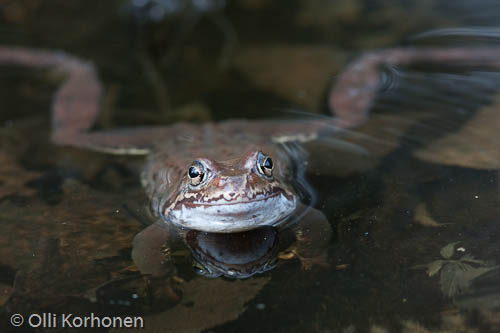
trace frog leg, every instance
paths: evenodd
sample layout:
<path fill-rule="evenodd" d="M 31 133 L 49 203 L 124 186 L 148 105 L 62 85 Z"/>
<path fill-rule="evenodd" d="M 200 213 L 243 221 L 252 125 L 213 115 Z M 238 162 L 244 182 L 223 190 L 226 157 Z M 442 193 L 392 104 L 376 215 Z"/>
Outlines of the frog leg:
<path fill-rule="evenodd" d="M 154 276 L 160 276 L 171 275 L 173 268 L 170 262 L 171 247 L 183 241 L 178 233 L 176 228 L 162 221 L 157 221 L 136 235 L 133 241 L 132 258 L 135 264 L 142 273 Z"/>
<path fill-rule="evenodd" d="M 327 253 L 329 244 L 332 236 L 332 229 L 330 224 L 324 214 L 320 211 L 311 207 L 301 207 L 298 220 L 290 225 L 284 226 L 284 228 L 290 228 L 294 232 L 296 241 L 290 247 L 279 253 L 278 258 L 285 260 L 297 258 L 301 263 L 302 270 L 307 270 L 316 265 L 324 267 L 329 267 L 328 257 Z"/>
<path fill-rule="evenodd" d="M 66 77 L 64 81 L 58 89 L 53 99 L 52 111 L 53 140 L 56 142 L 89 130 L 95 121 L 99 110 L 99 105 L 102 88 L 97 77 L 94 66 L 90 63 L 78 58 L 59 51 L 49 51 L 17 47 L 0 47 L 0 63 L 12 64 L 35 68 L 54 68 L 63 73 Z"/>
<path fill-rule="evenodd" d="M 110 130 L 103 132 L 89 132 L 99 115 L 102 88 L 95 69 L 92 64 L 77 57 L 58 51 L 51 51 L 17 47 L 0 47 L 0 63 L 20 65 L 35 68 L 52 68 L 63 73 L 65 78 L 54 96 L 51 108 L 52 120 L 52 132 L 51 139 L 55 144 L 71 146 L 110 153 L 144 155 L 150 152 L 155 143 L 171 139 L 175 137 L 194 136 L 200 131 L 198 126 L 182 123 L 169 126 L 138 127 Z M 294 140 L 307 141 L 314 139 L 320 128 L 325 128 L 324 119 L 319 120 L 315 119 L 310 121 L 291 121 L 271 120 L 255 121 L 241 120 L 222 122 L 219 126 L 230 135 L 248 132 L 256 134 L 261 137 L 280 143 Z"/>
<path fill-rule="evenodd" d="M 89 132 L 96 120 L 100 110 L 100 104 L 102 93 L 102 87 L 95 69 L 91 63 L 74 56 L 58 51 L 51 51 L 18 47 L 0 47 L 0 64 L 11 64 L 33 68 L 50 68 L 63 73 L 65 77 L 55 94 L 51 105 L 52 128 L 51 141 L 59 145 L 67 145 L 99 151 L 118 154 L 136 154 L 140 155 L 149 153 L 154 143 L 162 140 L 195 132 L 196 126 L 185 124 L 177 124 L 172 126 L 156 127 L 144 127 L 112 130 L 103 132 Z"/>
<path fill-rule="evenodd" d="M 414 64 L 441 64 L 459 66 L 471 68 L 500 68 L 500 49 L 496 48 L 393 48 L 367 53 L 361 56 L 349 65 L 339 76 L 329 94 L 328 103 L 336 118 L 336 125 L 340 128 L 351 128 L 362 124 L 366 119 L 370 108 L 382 83 L 379 73 L 380 66 L 406 66 Z"/>
<path fill-rule="evenodd" d="M 500 68 L 500 48 L 395 48 L 366 53 L 354 61 L 339 75 L 328 96 L 328 105 L 333 117 L 306 114 L 298 115 L 296 119 L 232 120 L 219 123 L 218 126 L 224 127 L 224 131 L 235 135 L 246 133 L 260 136 L 278 144 L 293 142 L 306 142 L 347 130 L 362 125 L 367 119 L 368 113 L 382 84 L 380 73 L 380 66 L 406 66 L 414 64 L 444 64 L 465 67 L 470 69 L 479 68 Z"/>

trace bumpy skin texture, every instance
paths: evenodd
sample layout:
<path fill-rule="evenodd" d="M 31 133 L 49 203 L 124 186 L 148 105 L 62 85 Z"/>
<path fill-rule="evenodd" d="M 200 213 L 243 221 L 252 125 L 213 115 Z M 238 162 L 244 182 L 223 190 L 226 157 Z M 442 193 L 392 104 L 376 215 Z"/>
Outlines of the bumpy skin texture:
<path fill-rule="evenodd" d="M 382 65 L 406 65 L 414 63 L 445 63 L 450 62 L 466 66 L 499 67 L 500 50 L 487 48 L 425 49 L 389 49 L 363 55 L 341 74 L 329 97 L 329 104 L 336 117 L 331 119 L 285 120 L 230 120 L 217 123 L 208 123 L 200 126 L 182 123 L 159 127 L 142 127 L 94 132 L 90 131 L 98 114 L 101 94 L 101 87 L 93 66 L 89 63 L 73 56 L 58 52 L 9 47 L 2 47 L 0 51 L 0 63 L 9 63 L 34 67 L 47 67 L 62 71 L 66 74 L 66 78 L 55 94 L 52 107 L 52 139 L 53 143 L 118 154 L 150 154 L 142 178 L 154 210 L 167 223 L 171 222 L 205 231 L 233 232 L 251 229 L 263 225 L 277 225 L 293 212 L 298 200 L 293 182 L 301 184 L 305 157 L 300 147 L 301 142 L 313 140 L 321 133 L 359 126 L 364 120 L 380 85 L 377 69 Z M 211 181 L 197 188 L 189 187 L 186 173 L 191 163 L 196 160 L 201 161 L 210 167 Z M 275 169 L 271 178 L 257 176 L 256 170 L 250 166 L 252 159 L 259 151 L 275 159 Z M 212 203 L 220 199 L 225 199 L 225 204 L 207 214 L 207 205 L 193 205 L 193 201 Z M 210 222 L 208 217 L 217 222 L 218 212 L 225 222 L 222 227 Z M 241 203 L 253 200 L 263 202 L 243 207 Z M 266 193 L 267 197 L 257 197 L 257 193 Z M 189 224 L 191 217 L 198 222 L 193 225 Z M 226 203 L 240 205 L 238 210 Z M 265 222 L 266 216 L 271 216 L 269 224 Z"/>
<path fill-rule="evenodd" d="M 164 148 L 150 155 L 143 174 L 143 181 L 152 200 L 153 209 L 158 212 L 165 220 L 184 227 L 211 232 L 232 232 L 248 230 L 259 226 L 279 224 L 294 212 L 298 201 L 297 195 L 290 184 L 294 183 L 292 166 L 294 162 L 293 157 L 273 145 L 265 144 L 254 146 L 247 144 L 249 138 L 230 138 L 221 134 L 214 134 L 212 143 L 214 147 L 201 154 L 198 145 L 184 145 L 185 150 L 179 154 Z M 187 171 L 194 159 L 205 166 L 206 182 L 193 187 Z M 274 166 L 271 178 L 258 171 L 259 155 L 272 156 Z M 170 163 L 171 157 L 176 160 Z"/>

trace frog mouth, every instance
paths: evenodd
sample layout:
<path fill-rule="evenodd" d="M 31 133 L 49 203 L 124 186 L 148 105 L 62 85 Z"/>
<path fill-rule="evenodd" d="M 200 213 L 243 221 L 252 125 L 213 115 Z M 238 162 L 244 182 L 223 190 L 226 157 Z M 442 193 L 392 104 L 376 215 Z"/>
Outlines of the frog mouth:
<path fill-rule="evenodd" d="M 225 206 L 243 204 L 250 204 L 268 200 L 274 197 L 281 195 L 285 195 L 283 191 L 277 191 L 270 194 L 257 196 L 254 198 L 247 198 L 242 200 L 237 198 L 235 199 L 231 199 L 227 200 L 222 196 L 214 200 L 206 202 L 196 201 L 189 203 L 189 205 L 194 206 Z"/>
<path fill-rule="evenodd" d="M 180 201 L 170 212 L 166 218 L 167 222 L 171 222 L 176 225 L 191 229 L 209 232 L 235 232 L 251 230 L 263 226 L 274 226 L 290 216 L 295 210 L 297 203 L 295 196 L 288 196 L 285 192 L 276 191 L 269 195 L 257 196 L 250 200 L 238 200 L 228 201 L 223 198 L 218 198 L 210 202 L 204 202 L 194 201 L 184 202 Z"/>

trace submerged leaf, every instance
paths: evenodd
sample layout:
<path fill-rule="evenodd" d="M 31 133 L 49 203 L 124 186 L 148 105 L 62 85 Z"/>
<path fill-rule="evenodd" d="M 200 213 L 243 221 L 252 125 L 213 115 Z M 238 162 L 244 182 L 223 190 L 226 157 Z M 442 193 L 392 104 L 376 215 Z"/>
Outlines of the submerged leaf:
<path fill-rule="evenodd" d="M 427 206 L 423 203 L 421 203 L 416 207 L 414 217 L 415 222 L 416 222 L 426 227 L 438 227 L 443 226 L 450 223 L 440 223 L 435 220 L 431 215 L 428 210 Z"/>
<path fill-rule="evenodd" d="M 476 278 L 492 270 L 499 268 L 500 266 L 484 267 L 478 267 L 476 268 L 468 264 L 457 262 L 453 262 L 445 264 L 441 271 L 441 277 L 440 281 L 441 285 L 441 289 L 444 295 L 451 297 L 462 293 L 469 288 L 471 282 Z"/>
<path fill-rule="evenodd" d="M 456 244 L 460 243 L 458 242 L 454 242 L 452 243 L 451 243 L 442 248 L 440 252 L 441 256 L 446 259 L 451 259 L 454 253 Z"/>
<path fill-rule="evenodd" d="M 427 265 L 427 274 L 431 277 L 437 273 L 438 273 L 441 268 L 445 262 L 446 261 L 440 260 L 436 260 Z"/>
<path fill-rule="evenodd" d="M 464 270 L 464 277 L 470 281 L 486 273 L 495 269 L 499 268 L 500 266 L 480 267 L 475 268 L 471 266 L 466 264 L 462 264 L 463 266 L 467 266 L 467 269 Z"/>

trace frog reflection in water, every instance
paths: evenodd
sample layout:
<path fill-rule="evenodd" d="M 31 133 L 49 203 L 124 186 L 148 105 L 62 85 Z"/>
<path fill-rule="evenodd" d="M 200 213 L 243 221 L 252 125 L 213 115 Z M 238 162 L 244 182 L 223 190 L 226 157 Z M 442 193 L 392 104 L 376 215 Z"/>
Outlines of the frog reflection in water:
<path fill-rule="evenodd" d="M 314 265 L 328 266 L 326 255 L 327 246 L 331 238 L 331 226 L 323 214 L 316 210 L 308 210 L 301 217 L 299 222 L 274 227 L 266 226 L 242 232 L 230 233 L 208 233 L 190 229 L 180 230 L 176 228 L 171 224 L 156 223 L 145 229 L 135 237 L 133 247 L 132 256 L 135 263 L 143 274 L 147 274 L 153 277 L 161 277 L 170 274 L 169 259 L 174 248 L 187 245 L 191 252 L 196 273 L 209 277 L 215 277 L 224 276 L 232 278 L 246 278 L 258 273 L 262 273 L 275 267 L 280 259 L 299 258 L 303 268 L 307 269 Z"/>
<path fill-rule="evenodd" d="M 381 64 L 396 65 L 423 62 L 448 63 L 452 62 L 465 65 L 499 67 L 500 50 L 487 48 L 437 49 L 392 49 L 367 54 L 351 65 L 340 76 L 329 97 L 329 104 L 336 117 L 332 118 L 297 120 L 231 120 L 200 125 L 180 123 L 162 127 L 142 127 L 94 132 L 90 130 L 98 116 L 101 87 L 92 64 L 63 53 L 19 48 L 0 48 L 0 62 L 37 67 L 50 67 L 65 72 L 66 78 L 55 95 L 52 107 L 52 141 L 56 144 L 65 145 L 118 154 L 149 155 L 142 176 L 143 183 L 150 198 L 154 212 L 159 218 L 159 223 L 211 233 L 232 233 L 248 231 L 261 227 L 282 227 L 286 225 L 300 229 L 301 218 L 312 212 L 316 216 L 321 216 L 312 207 L 301 208 L 302 198 L 311 196 L 312 192 L 304 177 L 307 155 L 300 144 L 362 123 L 380 85 L 378 70 Z"/>

